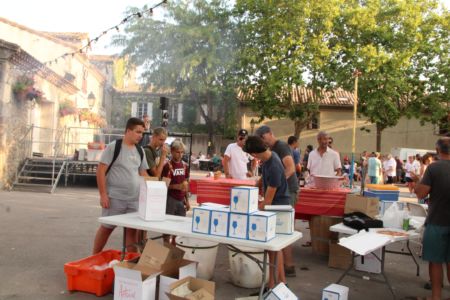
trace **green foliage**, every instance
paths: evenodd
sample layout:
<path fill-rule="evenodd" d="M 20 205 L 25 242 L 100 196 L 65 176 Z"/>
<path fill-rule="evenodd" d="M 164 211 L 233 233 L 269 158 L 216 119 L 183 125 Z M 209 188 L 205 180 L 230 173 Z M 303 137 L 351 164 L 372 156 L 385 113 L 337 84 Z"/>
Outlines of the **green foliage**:
<path fill-rule="evenodd" d="M 377 125 L 378 134 L 377 147 L 379 151 L 382 130 L 396 125 L 402 116 L 419 117 L 423 122 L 430 121 L 435 123 L 448 112 L 444 102 L 448 101 L 449 46 L 448 12 L 439 11 L 435 0 L 396 0 L 382 1 L 370 0 L 368 1 L 344 1 L 340 7 L 339 17 L 334 20 L 333 33 L 329 40 L 329 50 L 332 54 L 329 62 L 321 68 L 321 77 L 328 86 L 339 86 L 352 91 L 354 80 L 351 75 L 355 69 L 362 71 L 358 91 L 360 103 L 359 111 L 368 118 L 370 122 Z"/>
<path fill-rule="evenodd" d="M 151 85 L 164 90 L 170 90 L 179 93 L 181 97 L 193 101 L 195 107 L 199 108 L 202 103 L 208 106 L 206 121 L 210 136 L 214 131 L 216 121 L 213 117 L 213 108 L 225 101 L 234 101 L 234 97 L 221 99 L 220 94 L 230 86 L 226 83 L 227 73 L 233 63 L 234 57 L 231 40 L 232 28 L 230 20 L 230 10 L 227 6 L 227 1 L 221 0 L 196 0 L 194 1 L 170 1 L 167 7 L 167 14 L 164 22 L 148 17 L 144 17 L 127 23 L 124 35 L 119 35 L 114 38 L 113 44 L 124 47 L 123 54 L 128 56 L 130 64 L 143 67 L 142 77 L 145 83 L 145 89 Z M 132 8 L 130 12 L 135 12 L 137 8 Z"/>
<path fill-rule="evenodd" d="M 334 0 L 300 0 L 296 1 L 290 0 L 269 1 L 255 0 L 237 0 L 235 13 L 238 20 L 239 36 L 238 42 L 240 57 L 237 71 L 239 83 L 243 90 L 244 94 L 249 95 L 249 99 L 253 109 L 258 112 L 260 119 L 288 117 L 295 122 L 295 133 L 297 137 L 318 110 L 319 106 L 319 94 L 326 85 L 321 86 L 318 70 L 323 67 L 329 59 L 331 53 L 328 47 L 328 42 L 332 34 L 333 22 L 339 12 L 339 6 L 342 1 Z M 292 88 L 306 85 L 313 92 L 310 96 L 299 103 L 294 97 Z"/>
<path fill-rule="evenodd" d="M 16 94 L 20 92 L 26 91 L 28 88 L 33 87 L 34 83 L 35 83 L 33 79 L 27 76 L 23 75 L 23 76 L 18 77 L 12 88 L 14 94 L 15 93 Z"/>

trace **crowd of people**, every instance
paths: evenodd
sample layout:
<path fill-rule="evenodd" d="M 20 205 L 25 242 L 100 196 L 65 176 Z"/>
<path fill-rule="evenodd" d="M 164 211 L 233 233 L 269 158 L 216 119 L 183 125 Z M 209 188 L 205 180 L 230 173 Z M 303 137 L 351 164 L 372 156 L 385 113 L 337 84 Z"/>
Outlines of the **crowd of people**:
<path fill-rule="evenodd" d="M 255 134 L 250 136 L 245 128 L 238 131 L 235 142 L 228 145 L 223 156 L 215 155 L 215 163 L 223 169 L 226 178 L 243 179 L 255 176 L 258 165 L 261 169 L 257 184 L 261 192 L 260 210 L 264 210 L 266 205 L 288 205 L 295 207 L 300 192 L 299 181 L 307 173 L 314 176 L 337 176 L 354 174 L 354 179 L 375 183 L 393 183 L 406 182 L 412 196 L 416 194 L 419 199 L 430 198 L 429 215 L 424 237 L 423 258 L 430 262 L 430 274 L 433 296 L 441 294 L 442 272 L 442 265 L 447 263 L 447 270 L 450 270 L 450 202 L 448 198 L 450 191 L 450 138 L 440 139 L 436 145 L 439 161 L 433 162 L 437 159 L 430 154 L 423 155 L 408 155 L 407 161 L 403 162 L 390 154 L 382 156 L 378 153 L 364 151 L 352 168 L 350 160 L 345 156 L 341 162 L 340 154 L 333 147 L 333 139 L 324 131 L 317 133 L 317 147 L 308 144 L 302 156 L 299 147 L 299 140 L 292 135 L 286 142 L 276 138 L 270 127 L 265 125 L 256 129 Z M 154 128 L 150 141 L 142 149 L 139 145 L 148 122 L 135 118 L 130 118 L 127 123 L 124 137 L 108 145 L 102 155 L 97 171 L 97 180 L 103 217 L 138 211 L 139 185 L 139 176 L 169 177 L 166 214 L 184 216 L 190 208 L 188 198 L 188 182 L 190 171 L 187 163 L 182 160 L 185 155 L 185 145 L 179 140 L 173 141 L 169 147 L 165 144 L 168 134 L 165 128 Z M 280 252 L 269 252 L 270 266 L 268 288 L 273 288 L 276 284 L 273 275 L 275 270 L 279 282 L 286 282 L 286 277 L 296 277 L 296 272 L 292 255 L 292 246 L 288 246 Z M 94 242 L 93 252 L 97 253 L 102 250 L 113 230 L 113 226 L 102 224 L 97 231 Z M 135 251 L 135 244 L 145 234 L 134 229 L 126 229 L 127 251 Z M 191 161 L 209 159 L 200 153 Z M 173 237 L 164 236 L 165 241 L 174 243 Z"/>

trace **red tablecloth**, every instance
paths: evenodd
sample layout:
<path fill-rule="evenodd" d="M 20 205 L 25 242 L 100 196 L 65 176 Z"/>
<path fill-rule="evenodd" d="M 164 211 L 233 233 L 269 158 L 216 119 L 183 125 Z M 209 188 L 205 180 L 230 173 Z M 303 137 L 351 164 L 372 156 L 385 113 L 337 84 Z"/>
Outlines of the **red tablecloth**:
<path fill-rule="evenodd" d="M 344 210 L 346 195 L 351 192 L 348 188 L 335 191 L 322 190 L 307 188 L 301 188 L 299 195 L 298 201 L 295 208 L 297 219 L 304 219 L 309 220 L 311 216 L 316 215 L 341 216 L 344 214 Z M 223 178 L 216 180 L 212 178 L 204 178 L 200 179 L 191 179 L 191 192 L 197 195 L 197 203 L 211 202 L 226 205 L 230 205 L 230 192 L 232 187 L 245 185 L 250 186 L 255 186 L 255 180 L 245 180 L 227 179 Z"/>
<path fill-rule="evenodd" d="M 304 219 L 309 220 L 311 216 L 316 215 L 339 216 L 343 216 L 344 212 L 344 208 L 347 194 L 350 193 L 350 189 L 343 189 L 335 191 L 322 190 L 307 188 L 301 188 L 299 196 L 298 201 L 295 208 L 296 214 L 296 219 Z"/>
<path fill-rule="evenodd" d="M 212 178 L 204 178 L 200 179 L 191 179 L 191 193 L 197 193 L 197 203 L 212 202 L 226 205 L 230 205 L 230 198 L 231 188 L 237 186 L 255 186 L 256 182 L 255 180 L 241 180 L 221 178 L 216 180 Z"/>

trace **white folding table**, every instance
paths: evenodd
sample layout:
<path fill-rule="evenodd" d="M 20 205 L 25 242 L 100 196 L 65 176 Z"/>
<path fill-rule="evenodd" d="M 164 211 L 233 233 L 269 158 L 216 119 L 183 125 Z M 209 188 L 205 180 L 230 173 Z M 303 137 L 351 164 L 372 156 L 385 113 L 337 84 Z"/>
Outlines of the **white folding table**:
<path fill-rule="evenodd" d="M 409 243 L 410 240 L 419 238 L 419 234 L 413 230 L 406 232 L 410 235 L 406 236 L 402 236 L 390 237 L 386 243 L 381 246 L 382 251 L 381 253 L 381 257 L 378 257 L 373 251 L 380 249 L 375 249 L 371 252 L 381 263 L 381 274 L 385 280 L 383 281 L 372 279 L 374 281 L 378 281 L 384 283 L 386 283 L 394 298 L 396 297 L 391 285 L 386 276 L 384 271 L 385 257 L 385 253 L 397 254 L 411 256 L 416 266 L 417 276 L 419 276 L 420 271 L 418 262 L 415 257 L 410 248 Z M 354 235 L 358 233 L 358 231 L 341 223 L 339 223 L 329 227 L 329 231 L 340 233 L 346 235 Z M 402 241 L 406 241 L 406 244 L 408 252 L 398 251 L 386 250 L 386 246 L 393 243 L 399 242 Z M 354 258 L 363 255 L 356 253 L 352 250 L 352 260 L 350 265 L 344 272 L 341 276 L 336 283 L 339 284 L 343 279 L 346 275 L 355 276 L 349 272 L 354 268 Z M 368 232 L 380 230 L 383 230 L 383 228 L 373 228 L 368 230 L 370 231 Z"/>
<path fill-rule="evenodd" d="M 269 251 L 279 251 L 292 244 L 302 237 L 302 233 L 296 231 L 290 235 L 278 235 L 273 239 L 267 242 L 262 242 L 209 235 L 194 233 L 191 231 L 192 225 L 192 218 L 168 215 L 164 221 L 145 221 L 140 218 L 137 213 L 126 214 L 106 217 L 101 217 L 97 220 L 103 224 L 118 226 L 123 228 L 123 240 L 122 253 L 126 252 L 126 232 L 125 228 L 132 228 L 141 230 L 157 232 L 157 233 L 196 238 L 229 245 L 237 251 L 243 253 L 238 249 L 233 246 L 251 247 L 265 252 L 262 262 L 247 253 L 242 254 L 248 256 L 258 264 L 262 270 L 262 283 L 259 298 L 262 300 L 268 263 L 267 258 Z M 276 275 L 276 267 L 274 272 Z"/>

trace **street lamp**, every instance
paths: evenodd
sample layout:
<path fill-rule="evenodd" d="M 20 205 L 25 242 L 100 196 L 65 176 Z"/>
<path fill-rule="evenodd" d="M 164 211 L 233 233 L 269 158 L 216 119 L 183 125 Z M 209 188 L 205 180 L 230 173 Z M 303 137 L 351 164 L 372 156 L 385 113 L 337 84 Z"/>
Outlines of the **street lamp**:
<path fill-rule="evenodd" d="M 93 108 L 95 104 L 96 98 L 92 91 L 89 94 L 87 100 L 88 98 L 88 105 L 91 110 Z"/>
<path fill-rule="evenodd" d="M 250 121 L 251 134 L 255 133 L 254 132 L 255 125 L 257 122 L 252 118 Z"/>

